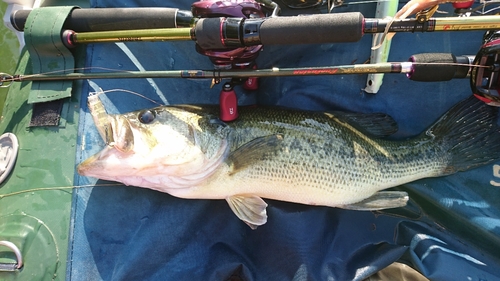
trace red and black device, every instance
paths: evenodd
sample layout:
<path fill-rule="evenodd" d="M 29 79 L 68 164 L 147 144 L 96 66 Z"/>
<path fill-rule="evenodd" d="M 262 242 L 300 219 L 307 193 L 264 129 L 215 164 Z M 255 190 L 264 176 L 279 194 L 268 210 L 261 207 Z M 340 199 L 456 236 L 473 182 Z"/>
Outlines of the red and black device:
<path fill-rule="evenodd" d="M 191 9 L 193 16 L 198 18 L 231 17 L 242 17 L 246 19 L 260 18 L 264 18 L 265 15 L 260 4 L 252 0 L 202 0 L 192 4 Z M 215 68 L 219 70 L 238 69 L 256 69 L 255 60 L 262 48 L 262 45 L 232 48 L 214 49 L 209 49 L 203 48 L 196 43 L 196 51 L 201 54 L 209 57 Z M 231 121 L 237 118 L 237 99 L 236 94 L 233 88 L 235 83 L 243 83 L 243 87 L 248 90 L 256 90 L 258 87 L 258 78 L 254 77 L 250 77 L 242 81 L 236 81 L 234 78 L 230 83 L 225 83 L 220 93 L 220 118 L 224 121 Z"/>
<path fill-rule="evenodd" d="M 471 73 L 471 86 L 473 94 L 478 98 L 490 105 L 496 106 L 500 107 L 500 77 L 499 73 L 500 67 L 500 31 L 496 30 L 486 32 L 483 38 L 483 44 L 480 49 L 473 62 L 473 65 Z"/>

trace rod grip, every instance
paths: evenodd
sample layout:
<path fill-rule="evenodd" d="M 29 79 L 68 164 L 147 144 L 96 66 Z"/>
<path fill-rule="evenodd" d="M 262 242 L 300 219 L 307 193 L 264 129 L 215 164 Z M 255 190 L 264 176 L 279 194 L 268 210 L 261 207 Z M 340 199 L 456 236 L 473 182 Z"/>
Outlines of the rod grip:
<path fill-rule="evenodd" d="M 360 40 L 363 35 L 364 16 L 358 12 L 350 13 L 323 14 L 315 15 L 291 16 L 249 19 L 237 18 L 204 18 L 198 20 L 193 30 L 195 39 L 198 45 L 204 49 L 212 49 L 233 48 L 260 45 L 310 44 L 332 43 L 343 42 L 355 42 Z"/>
<path fill-rule="evenodd" d="M 467 77 L 470 66 L 460 66 L 456 63 L 466 64 L 470 64 L 469 57 L 467 56 L 456 56 L 450 53 L 424 53 L 422 54 L 417 54 L 410 57 L 409 61 L 413 62 L 412 71 L 406 75 L 410 80 L 427 82 L 448 81 L 454 78 L 463 78 Z"/>
<path fill-rule="evenodd" d="M 143 29 L 162 28 L 173 28 L 178 26 L 176 20 L 179 9 L 173 8 L 156 8 L 112 8 L 74 9 L 68 17 L 64 25 L 64 29 L 70 29 L 76 32 L 106 31 L 121 30 Z M 18 10 L 11 14 L 10 20 L 13 27 L 19 31 L 23 31 L 27 19 L 31 10 Z"/>
<path fill-rule="evenodd" d="M 289 17 L 279 17 L 269 18 L 263 22 L 260 28 L 260 37 L 263 45 L 298 44 L 318 44 L 325 43 L 354 42 L 359 41 L 363 35 L 363 25 L 364 19 L 363 14 L 356 12 L 350 13 L 339 13 L 329 14 L 309 15 Z"/>

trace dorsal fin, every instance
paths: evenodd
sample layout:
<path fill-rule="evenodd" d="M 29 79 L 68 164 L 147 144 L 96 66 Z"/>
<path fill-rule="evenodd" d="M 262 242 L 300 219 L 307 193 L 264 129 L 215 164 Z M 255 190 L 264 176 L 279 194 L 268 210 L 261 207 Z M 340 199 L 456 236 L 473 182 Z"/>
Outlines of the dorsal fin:
<path fill-rule="evenodd" d="M 332 112 L 333 116 L 346 122 L 350 124 L 360 131 L 370 136 L 380 138 L 389 136 L 393 134 L 398 131 L 398 126 L 395 120 L 391 116 L 384 113 L 354 113 L 336 112 Z M 330 116 L 330 113 L 326 113 L 327 116 Z"/>

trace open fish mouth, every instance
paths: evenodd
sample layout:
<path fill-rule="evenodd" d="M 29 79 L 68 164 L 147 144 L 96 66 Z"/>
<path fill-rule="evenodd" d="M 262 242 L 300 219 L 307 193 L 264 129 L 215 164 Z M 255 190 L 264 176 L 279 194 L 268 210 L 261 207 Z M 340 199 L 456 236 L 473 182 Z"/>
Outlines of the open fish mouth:
<path fill-rule="evenodd" d="M 109 127 L 111 131 L 108 139 L 108 134 L 106 140 L 105 140 L 108 146 L 115 148 L 120 151 L 126 153 L 131 152 L 134 148 L 134 134 L 130 123 L 127 118 L 121 115 L 116 115 L 112 116 L 109 116 L 110 124 L 109 122 Z"/>
<path fill-rule="evenodd" d="M 106 168 L 106 164 L 102 161 L 103 155 L 109 154 L 109 150 L 113 150 L 115 148 L 108 146 L 105 147 L 105 148 L 98 152 L 98 153 L 91 156 L 82 162 L 77 166 L 77 171 L 80 175 L 87 176 L 91 176 L 95 174 L 94 170 L 95 171 L 98 171 L 103 169 Z"/>
<path fill-rule="evenodd" d="M 153 189 L 166 186 L 175 189 L 180 189 L 197 185 L 212 175 L 223 163 L 229 153 L 230 146 L 227 140 L 219 137 L 217 141 L 209 143 L 214 150 L 207 156 L 204 150 L 199 147 L 198 141 L 200 137 L 201 129 L 194 128 L 189 122 L 185 122 L 167 112 L 157 114 L 158 120 L 144 120 L 144 111 L 120 115 L 108 115 L 100 116 L 96 123 L 98 130 L 106 145 L 103 149 L 80 163 L 77 167 L 77 171 L 80 175 L 102 179 L 121 182 L 128 185 L 147 186 Z M 163 115 L 176 120 L 172 122 L 162 122 Z"/>
<path fill-rule="evenodd" d="M 82 175 L 89 176 L 98 175 L 103 169 L 107 169 L 113 162 L 110 163 L 110 159 L 115 158 L 118 166 L 119 164 L 120 154 L 126 154 L 133 153 L 134 145 L 134 134 L 131 123 L 122 115 L 108 115 L 105 123 L 101 123 L 101 135 L 106 144 L 106 145 L 102 150 L 88 158 L 77 166 L 77 172 Z M 115 157 L 111 157 L 113 153 L 117 155 Z"/>

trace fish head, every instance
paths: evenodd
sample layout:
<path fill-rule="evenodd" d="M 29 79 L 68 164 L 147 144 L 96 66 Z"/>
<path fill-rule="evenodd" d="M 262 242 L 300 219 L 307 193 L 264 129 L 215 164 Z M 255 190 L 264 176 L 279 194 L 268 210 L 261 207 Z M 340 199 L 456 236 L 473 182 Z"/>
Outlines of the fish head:
<path fill-rule="evenodd" d="M 206 150 L 200 142 L 200 135 L 205 134 L 199 124 L 199 120 L 204 116 L 176 107 L 159 107 L 120 115 L 107 115 L 106 147 L 96 154 L 90 157 L 78 165 L 77 171 L 80 175 L 121 182 L 126 184 L 147 187 L 156 187 L 160 186 L 175 187 L 174 180 L 200 173 L 206 172 L 204 166 L 211 159 L 207 159 Z M 218 153 L 217 157 L 221 158 L 222 154 Z M 216 138 L 210 141 L 217 142 Z"/>

